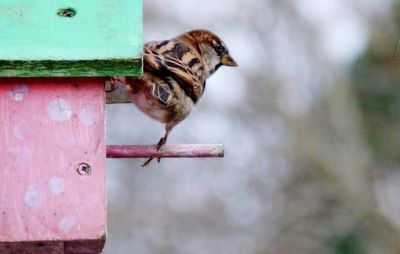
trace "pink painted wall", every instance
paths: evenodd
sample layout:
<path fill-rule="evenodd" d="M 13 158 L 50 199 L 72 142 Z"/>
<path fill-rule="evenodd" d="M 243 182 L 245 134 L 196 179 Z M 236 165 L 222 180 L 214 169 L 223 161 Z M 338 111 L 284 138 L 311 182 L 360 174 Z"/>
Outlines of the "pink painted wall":
<path fill-rule="evenodd" d="M 106 233 L 106 208 L 105 163 L 106 157 L 104 115 L 105 99 L 102 79 L 77 79 L 54 78 L 50 79 L 0 79 L 0 251 L 2 242 L 98 240 Z M 86 162 L 92 167 L 91 175 L 79 175 L 75 167 L 82 162 Z"/>

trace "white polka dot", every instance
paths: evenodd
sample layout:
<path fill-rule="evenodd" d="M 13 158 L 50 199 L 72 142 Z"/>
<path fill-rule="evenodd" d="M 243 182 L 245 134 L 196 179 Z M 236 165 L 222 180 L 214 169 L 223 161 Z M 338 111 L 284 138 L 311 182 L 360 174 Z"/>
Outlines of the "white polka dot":
<path fill-rule="evenodd" d="M 27 189 L 25 193 L 25 198 L 24 196 L 25 203 L 28 207 L 32 208 L 37 207 L 40 205 L 42 198 L 41 196 L 41 192 L 38 186 L 36 185 L 30 185 Z"/>
<path fill-rule="evenodd" d="M 49 117 L 53 120 L 57 121 L 58 122 L 62 122 L 67 120 L 71 117 L 72 113 L 72 110 L 70 105 L 66 100 L 62 99 L 57 99 L 53 100 L 49 103 L 47 108 Z"/>
<path fill-rule="evenodd" d="M 53 194 L 57 195 L 61 194 L 64 190 L 64 183 L 63 179 L 56 177 L 54 177 L 50 179 L 49 184 L 51 191 Z"/>
<path fill-rule="evenodd" d="M 18 123 L 14 128 L 14 134 L 15 138 L 19 140 L 23 140 L 25 137 L 25 126 L 22 125 L 22 123 Z"/>
<path fill-rule="evenodd" d="M 70 149 L 74 147 L 75 145 L 76 147 L 76 141 L 73 137 L 69 136 L 64 136 L 63 138 L 58 140 L 58 144 L 64 149 Z"/>
<path fill-rule="evenodd" d="M 29 90 L 28 86 L 25 84 L 20 84 L 22 85 L 17 85 L 12 88 L 8 93 L 9 98 L 10 98 L 13 100 L 18 102 L 23 100 L 26 94 L 27 95 L 29 91 Z"/>
<path fill-rule="evenodd" d="M 84 107 L 79 114 L 79 118 L 82 123 L 87 126 L 91 126 L 95 124 L 98 120 L 97 111 L 96 107 L 88 105 Z"/>
<path fill-rule="evenodd" d="M 31 149 L 27 147 L 19 147 L 17 150 L 17 154 L 16 154 L 19 161 L 27 162 L 28 163 L 32 161 L 33 157 L 33 153 Z"/>
<path fill-rule="evenodd" d="M 71 216 L 64 216 L 59 223 L 59 227 L 63 232 L 67 233 L 75 226 L 76 222 L 75 218 Z"/>

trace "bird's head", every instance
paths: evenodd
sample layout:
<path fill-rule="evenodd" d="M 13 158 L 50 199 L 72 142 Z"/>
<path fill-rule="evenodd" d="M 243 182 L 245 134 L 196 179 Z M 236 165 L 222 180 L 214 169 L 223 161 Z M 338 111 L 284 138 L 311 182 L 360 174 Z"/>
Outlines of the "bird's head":
<path fill-rule="evenodd" d="M 229 51 L 226 45 L 219 37 L 212 33 L 206 30 L 195 30 L 187 33 L 188 37 L 191 39 L 192 43 L 196 45 L 203 59 L 205 67 L 206 77 L 210 76 L 217 70 L 222 66 L 227 66 L 234 67 L 238 66 L 235 60 L 230 56 Z"/>

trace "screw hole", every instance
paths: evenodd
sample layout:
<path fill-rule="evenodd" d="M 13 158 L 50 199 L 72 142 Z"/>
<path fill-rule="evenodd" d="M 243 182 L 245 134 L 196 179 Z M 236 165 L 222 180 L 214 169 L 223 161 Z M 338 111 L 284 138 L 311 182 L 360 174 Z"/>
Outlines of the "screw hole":
<path fill-rule="evenodd" d="M 58 10 L 57 15 L 63 17 L 72 17 L 76 15 L 76 10 L 73 8 L 62 8 Z"/>
<path fill-rule="evenodd" d="M 77 170 L 80 175 L 90 175 L 91 173 L 91 166 L 89 164 L 85 163 L 81 163 L 77 166 Z"/>

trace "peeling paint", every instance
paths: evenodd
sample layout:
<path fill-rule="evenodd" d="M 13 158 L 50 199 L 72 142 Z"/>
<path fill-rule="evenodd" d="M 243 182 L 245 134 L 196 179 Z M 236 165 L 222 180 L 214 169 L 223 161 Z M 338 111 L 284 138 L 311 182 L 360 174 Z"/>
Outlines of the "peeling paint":
<path fill-rule="evenodd" d="M 0 131 L 0 150 L 3 150 L 0 169 L 0 204 L 7 204 L 0 207 L 0 237 L 3 242 L 13 243 L 16 247 L 27 243 L 37 249 L 45 249 L 46 239 L 64 242 L 79 242 L 80 247 L 104 240 L 92 238 L 102 235 L 106 231 L 105 174 L 105 163 L 104 88 L 104 78 L 0 78 Z M 96 168 L 96 172 L 83 180 L 76 171 L 77 164 L 87 161 Z M 14 91 L 23 91 L 23 101 L 14 101 Z M 17 90 L 22 84 L 27 84 L 29 91 L 24 94 L 24 88 Z M 82 123 L 79 115 L 87 124 L 94 124 L 91 128 Z M 60 249 L 68 252 L 65 245 Z M 93 239 L 88 244 L 85 239 Z M 88 105 L 93 106 L 84 109 Z"/>
<path fill-rule="evenodd" d="M 26 163 L 30 163 L 32 161 L 33 157 L 33 152 L 30 148 L 26 147 L 18 147 L 17 152 L 17 156 L 18 160 Z"/>
<path fill-rule="evenodd" d="M 98 120 L 97 110 L 96 107 L 89 105 L 87 105 L 80 111 L 79 116 L 80 121 L 86 126 L 91 126 L 95 125 Z"/>
<path fill-rule="evenodd" d="M 74 217 L 70 216 L 65 216 L 60 220 L 59 225 L 59 229 L 65 233 L 68 233 L 76 224 L 76 219 Z"/>
<path fill-rule="evenodd" d="M 18 123 L 14 128 L 14 135 L 16 139 L 20 140 L 24 140 L 25 136 L 25 128 L 24 124 L 20 123 Z"/>
<path fill-rule="evenodd" d="M 33 184 L 29 186 L 28 187 L 25 192 L 25 196 L 24 199 L 25 203 L 28 207 L 32 208 L 40 206 L 42 199 L 42 194 L 39 187 L 37 185 Z"/>
<path fill-rule="evenodd" d="M 64 183 L 63 179 L 56 177 L 54 177 L 50 179 L 49 184 L 51 191 L 53 194 L 58 195 L 64 192 Z"/>
<path fill-rule="evenodd" d="M 66 100 L 62 99 L 56 99 L 51 101 L 48 105 L 47 109 L 49 117 L 53 120 L 58 122 L 62 122 L 67 120 L 71 118 L 72 114 L 72 110 L 70 105 Z"/>
<path fill-rule="evenodd" d="M 20 85 L 16 85 L 7 93 L 10 99 L 17 102 L 23 101 L 25 96 L 29 93 L 29 89 L 27 85 L 25 84 L 18 84 Z"/>

